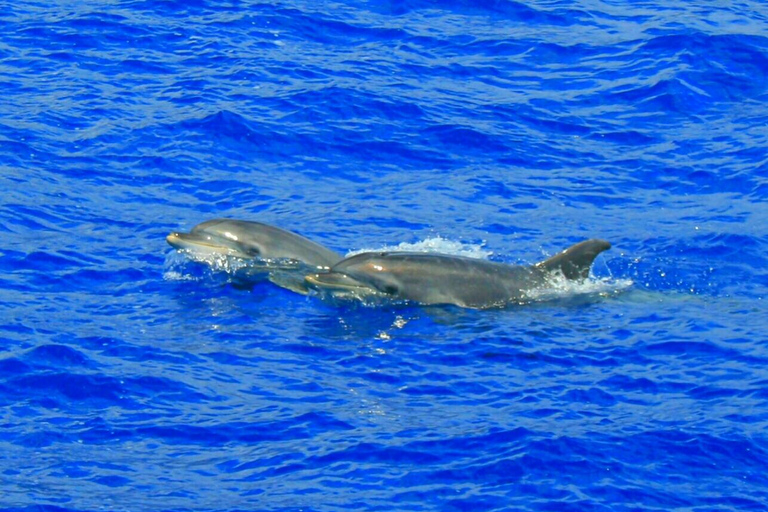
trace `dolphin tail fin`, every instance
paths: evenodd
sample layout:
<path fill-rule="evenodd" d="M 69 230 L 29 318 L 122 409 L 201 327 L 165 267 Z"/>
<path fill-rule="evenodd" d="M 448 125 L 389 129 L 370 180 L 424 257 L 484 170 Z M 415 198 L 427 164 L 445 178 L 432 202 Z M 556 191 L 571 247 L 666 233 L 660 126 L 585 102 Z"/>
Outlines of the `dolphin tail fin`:
<path fill-rule="evenodd" d="M 548 272 L 555 272 L 560 271 L 568 280 L 583 280 L 587 279 L 592 264 L 597 255 L 611 247 L 611 244 L 605 241 L 597 239 L 591 239 L 574 245 L 554 256 L 535 265 L 535 266 Z"/>

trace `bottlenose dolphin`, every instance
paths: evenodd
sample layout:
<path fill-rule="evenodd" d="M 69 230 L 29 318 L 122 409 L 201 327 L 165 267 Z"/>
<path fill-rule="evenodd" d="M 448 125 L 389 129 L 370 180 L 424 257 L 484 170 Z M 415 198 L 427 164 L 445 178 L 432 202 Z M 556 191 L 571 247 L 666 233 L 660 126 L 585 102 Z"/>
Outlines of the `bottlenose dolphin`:
<path fill-rule="evenodd" d="M 222 258 L 236 258 L 239 263 L 227 268 L 234 283 L 243 286 L 249 286 L 256 282 L 266 279 L 280 286 L 302 294 L 307 293 L 304 277 L 308 272 L 325 271 L 343 258 L 339 254 L 297 234 L 261 222 L 223 219 L 214 219 L 194 226 L 189 233 L 173 232 L 166 237 L 167 242 L 176 249 L 189 251 L 193 258 L 211 264 L 217 264 Z"/>
<path fill-rule="evenodd" d="M 199 253 L 229 256 L 246 259 L 273 260 L 289 264 L 293 262 L 320 269 L 328 269 L 343 258 L 339 254 L 297 234 L 261 222 L 223 219 L 213 219 L 194 226 L 189 233 L 173 232 L 166 237 L 167 242 L 176 249 L 184 249 Z"/>
<path fill-rule="evenodd" d="M 545 288 L 555 275 L 562 275 L 566 280 L 581 281 L 587 279 L 592 263 L 598 254 L 611 247 L 608 242 L 594 239 L 579 243 L 548 259 L 531 266 L 515 266 L 478 259 L 433 253 L 391 252 L 371 252 L 354 255 L 337 263 L 327 272 L 309 274 L 305 278 L 308 287 L 333 296 L 358 298 L 364 300 L 374 297 L 416 302 L 425 305 L 438 305 L 442 304 L 479 309 L 504 306 L 508 304 L 529 302 L 533 290 Z"/>

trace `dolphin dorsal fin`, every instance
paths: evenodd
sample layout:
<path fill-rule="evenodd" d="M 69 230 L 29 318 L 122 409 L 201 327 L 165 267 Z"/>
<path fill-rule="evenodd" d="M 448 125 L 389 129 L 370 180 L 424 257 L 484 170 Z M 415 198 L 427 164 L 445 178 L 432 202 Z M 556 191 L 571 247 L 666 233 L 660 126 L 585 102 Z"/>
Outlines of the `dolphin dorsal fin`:
<path fill-rule="evenodd" d="M 611 247 L 611 244 L 605 241 L 597 239 L 591 239 L 574 245 L 554 256 L 535 265 L 535 267 L 542 269 L 548 272 L 562 272 L 565 277 L 570 280 L 583 280 L 587 279 L 592 264 L 597 255 Z"/>

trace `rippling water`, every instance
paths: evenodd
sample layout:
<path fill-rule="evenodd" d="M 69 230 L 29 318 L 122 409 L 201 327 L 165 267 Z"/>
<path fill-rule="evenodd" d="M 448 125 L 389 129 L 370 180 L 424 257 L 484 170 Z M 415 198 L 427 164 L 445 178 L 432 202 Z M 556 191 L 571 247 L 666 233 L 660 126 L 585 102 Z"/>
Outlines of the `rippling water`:
<path fill-rule="evenodd" d="M 463 1 L 317 2 L 148 1 L 8 3 L 0 14 L 0 270 L 0 507 L 12 510 L 355 510 L 760 511 L 768 509 L 768 157 L 768 8 L 764 2 Z M 164 242 L 165 235 L 215 216 L 259 220 L 298 232 L 341 252 L 413 245 L 514 263 L 533 263 L 587 237 L 605 238 L 615 246 L 595 264 L 595 282 L 630 283 L 618 293 L 491 311 L 444 308 L 335 306 L 263 283 L 239 287 L 228 272 L 181 259 Z"/>

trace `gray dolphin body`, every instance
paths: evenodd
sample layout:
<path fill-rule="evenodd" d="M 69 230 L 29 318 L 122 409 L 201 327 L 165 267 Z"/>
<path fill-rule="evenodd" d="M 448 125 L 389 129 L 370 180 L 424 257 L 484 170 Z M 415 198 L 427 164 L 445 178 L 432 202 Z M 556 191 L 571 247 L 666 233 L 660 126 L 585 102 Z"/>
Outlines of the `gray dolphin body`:
<path fill-rule="evenodd" d="M 586 240 L 546 260 L 532 266 L 516 266 L 457 256 L 430 253 L 382 252 L 361 253 L 345 259 L 334 265 L 329 272 L 308 275 L 305 279 L 310 288 L 336 296 L 361 298 L 374 297 L 386 297 L 429 305 L 443 304 L 480 309 L 530 301 L 530 291 L 546 287 L 554 275 L 561 274 L 568 280 L 583 281 L 588 277 L 591 266 L 596 256 L 611 246 L 603 240 Z"/>
<path fill-rule="evenodd" d="M 229 256 L 245 259 L 273 260 L 288 263 L 295 262 L 320 269 L 328 269 L 343 258 L 339 254 L 297 234 L 261 222 L 223 219 L 214 219 L 194 226 L 189 233 L 174 232 L 167 236 L 166 240 L 172 246 L 178 249 L 184 249 L 204 254 L 213 254 Z"/>

